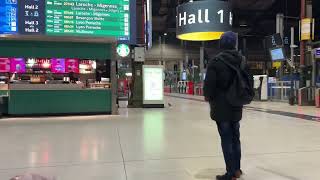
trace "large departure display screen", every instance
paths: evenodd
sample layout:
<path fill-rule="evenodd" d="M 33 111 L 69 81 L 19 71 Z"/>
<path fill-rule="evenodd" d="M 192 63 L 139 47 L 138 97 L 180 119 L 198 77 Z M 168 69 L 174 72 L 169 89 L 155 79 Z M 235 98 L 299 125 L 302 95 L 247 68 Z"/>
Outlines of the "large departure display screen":
<path fill-rule="evenodd" d="M 121 40 L 130 40 L 130 0 L 0 0 L 0 34 L 40 35 L 61 36 L 74 36 L 97 37 L 115 37 Z"/>

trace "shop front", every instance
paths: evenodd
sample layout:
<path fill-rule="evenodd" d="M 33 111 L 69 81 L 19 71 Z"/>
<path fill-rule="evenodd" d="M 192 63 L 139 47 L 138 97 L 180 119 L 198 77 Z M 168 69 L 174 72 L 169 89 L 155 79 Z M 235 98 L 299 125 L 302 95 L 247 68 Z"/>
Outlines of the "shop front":
<path fill-rule="evenodd" d="M 7 38 L 1 38 L 0 43 L 0 96 L 7 96 L 7 107 L 4 114 L 15 116 L 57 115 L 74 114 L 111 114 L 116 112 L 115 98 L 116 94 L 116 90 L 114 84 L 115 78 L 115 63 L 112 63 L 114 42 L 112 39 L 94 40 L 70 38 L 57 38 L 34 39 L 30 40 L 21 38 L 17 39 Z"/>

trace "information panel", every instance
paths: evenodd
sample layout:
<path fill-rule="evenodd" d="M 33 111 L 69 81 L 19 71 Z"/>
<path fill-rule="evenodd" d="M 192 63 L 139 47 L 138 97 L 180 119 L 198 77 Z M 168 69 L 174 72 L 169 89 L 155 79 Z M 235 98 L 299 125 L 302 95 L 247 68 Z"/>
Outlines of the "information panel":
<path fill-rule="evenodd" d="M 130 40 L 130 0 L 0 0 L 0 34 L 11 34 L 34 35 L 70 36 L 107 37 L 116 37 L 122 40 Z"/>
<path fill-rule="evenodd" d="M 17 33 L 17 0 L 0 0 L 0 34 L 13 34 Z"/>
<path fill-rule="evenodd" d="M 163 105 L 164 103 L 164 89 L 163 66 L 144 65 L 143 68 L 143 104 L 146 105 Z"/>

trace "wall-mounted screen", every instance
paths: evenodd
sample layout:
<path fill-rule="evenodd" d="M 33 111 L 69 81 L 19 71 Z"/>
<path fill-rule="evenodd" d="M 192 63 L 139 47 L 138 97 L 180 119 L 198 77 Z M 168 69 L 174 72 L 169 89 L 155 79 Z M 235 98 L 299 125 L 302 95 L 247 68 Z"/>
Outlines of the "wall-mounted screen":
<path fill-rule="evenodd" d="M 10 72 L 13 73 L 25 73 L 26 71 L 26 64 L 25 59 L 21 58 L 13 58 L 9 61 L 11 61 L 10 66 Z"/>
<path fill-rule="evenodd" d="M 80 75 L 81 74 L 91 74 L 95 72 L 96 68 L 96 61 L 90 60 L 81 60 L 79 66 Z"/>
<path fill-rule="evenodd" d="M 65 65 L 66 71 L 66 73 L 70 73 L 71 72 L 75 73 L 79 73 L 79 60 L 77 59 L 66 59 Z"/>
<path fill-rule="evenodd" d="M 52 73 L 56 73 L 59 74 L 64 73 L 66 72 L 65 65 L 65 59 L 52 59 L 51 62 L 51 71 Z"/>
<path fill-rule="evenodd" d="M 283 48 L 278 48 L 274 49 L 271 49 L 270 52 L 272 60 L 273 61 L 282 61 L 286 59 L 285 56 L 285 54 Z"/>
<path fill-rule="evenodd" d="M 130 6 L 130 0 L 0 0 L 0 34 L 40 35 L 59 36 L 74 36 L 97 37 L 115 37 L 122 40 L 130 40 Z"/>
<path fill-rule="evenodd" d="M 17 0 L 1 0 L 0 3 L 0 34 L 13 34 L 17 33 L 17 27 L 18 23 L 17 14 L 18 8 L 17 4 Z"/>
<path fill-rule="evenodd" d="M 10 59 L 8 58 L 0 58 L 0 72 L 3 73 L 11 71 L 10 70 Z"/>

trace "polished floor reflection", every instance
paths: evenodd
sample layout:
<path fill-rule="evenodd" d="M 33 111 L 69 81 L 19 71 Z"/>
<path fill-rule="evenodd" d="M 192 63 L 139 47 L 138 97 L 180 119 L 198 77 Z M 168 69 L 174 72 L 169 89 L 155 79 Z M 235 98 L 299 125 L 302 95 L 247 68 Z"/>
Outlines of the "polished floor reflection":
<path fill-rule="evenodd" d="M 180 98 L 168 97 L 166 101 L 173 105 L 164 109 L 121 109 L 121 116 L 92 116 L 70 117 L 24 118 L 0 119 L 0 180 L 8 180 L 16 175 L 28 172 L 55 177 L 59 180 L 197 180 L 214 179 L 215 174 L 224 173 L 224 166 L 219 139 L 215 124 L 209 118 L 208 114 L 209 110 L 207 104 L 200 100 L 189 100 Z M 244 180 L 312 180 L 320 178 L 320 124 L 316 118 L 313 122 L 307 118 L 289 116 L 285 113 L 269 113 L 276 111 L 317 117 L 320 111 L 315 108 L 290 107 L 286 104 L 264 102 L 266 103 L 254 103 L 246 109 L 242 123 L 242 138 L 244 154 L 243 161 L 243 168 L 245 172 Z"/>

